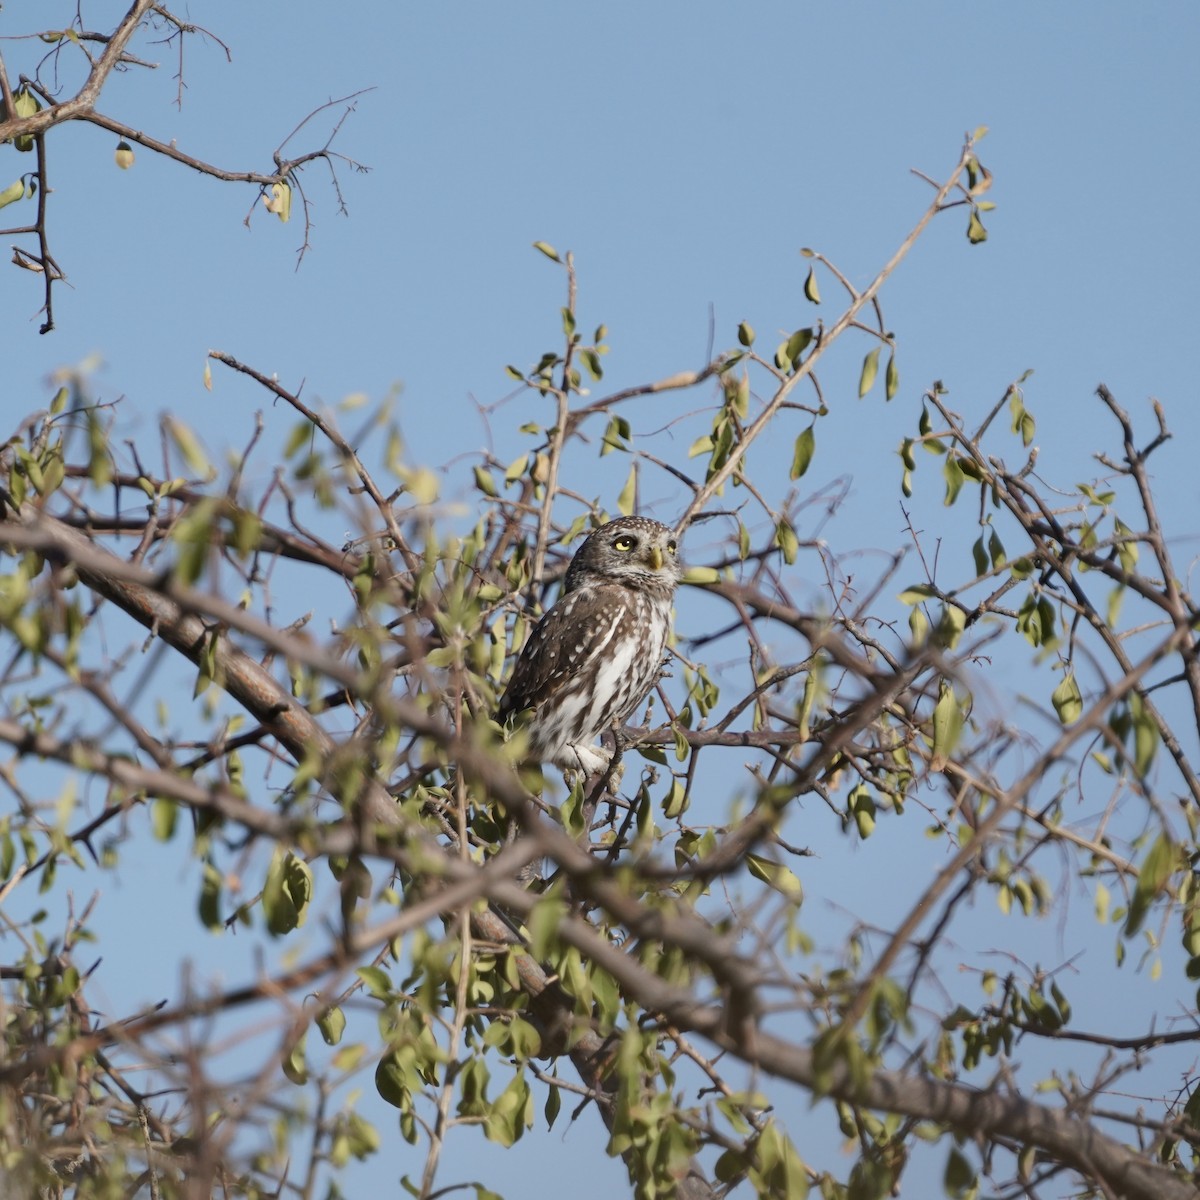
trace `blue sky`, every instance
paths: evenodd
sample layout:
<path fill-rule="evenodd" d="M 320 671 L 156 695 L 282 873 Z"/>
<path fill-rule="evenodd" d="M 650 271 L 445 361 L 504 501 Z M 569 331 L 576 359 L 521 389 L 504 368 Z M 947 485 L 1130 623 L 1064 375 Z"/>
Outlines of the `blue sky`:
<path fill-rule="evenodd" d="M 284 226 L 260 209 L 243 229 L 254 190 L 207 180 L 140 150 L 133 170 L 114 168 L 112 135 L 80 125 L 52 138 L 52 246 L 73 287 L 58 290 L 56 332 L 39 338 L 37 281 L 9 266 L 1 293 L 0 413 L 6 430 L 50 398 L 50 374 L 98 354 L 94 396 L 118 399 L 124 434 L 154 441 L 156 417 L 166 410 L 193 424 L 214 451 L 246 442 L 258 408 L 279 440 L 292 423 L 251 386 L 216 369 L 212 394 L 200 385 L 206 350 L 217 347 L 324 401 L 401 386 L 400 415 L 413 457 L 435 465 L 488 442 L 477 409 L 509 393 L 504 364 L 530 365 L 558 340 L 562 275 L 529 245 L 540 238 L 577 256 L 582 326 L 609 325 L 605 386 L 615 389 L 703 364 L 712 309 L 719 349 L 747 319 L 768 342 L 812 318 L 803 296 L 802 245 L 826 252 L 857 285 L 868 282 L 918 217 L 931 191 L 911 170 L 942 178 L 954 166 L 965 131 L 988 125 L 979 156 L 995 175 L 987 244 L 968 247 L 963 214 L 940 220 L 882 294 L 900 349 L 902 396 L 842 425 L 806 484 L 851 477 L 846 543 L 889 550 L 902 542 L 893 450 L 915 424 L 920 392 L 941 378 L 958 410 L 978 416 L 1028 367 L 1027 396 L 1059 483 L 1085 478 L 1105 425 L 1091 392 L 1103 380 L 1131 410 L 1161 398 L 1176 436 L 1157 464 L 1169 524 L 1182 539 L 1196 532 L 1195 384 L 1198 157 L 1200 9 L 1190 3 L 1126 4 L 754 3 L 338 5 L 194 4 L 189 15 L 230 44 L 232 64 L 212 45 L 188 44 L 183 110 L 175 109 L 172 52 L 158 47 L 162 70 L 114 77 L 100 108 L 227 169 L 267 169 L 270 151 L 305 114 L 328 99 L 369 87 L 334 147 L 372 168 L 338 173 L 350 216 L 340 216 L 319 167 L 304 176 L 314 208 L 313 249 L 295 271 L 299 222 Z M 537 1138 L 537 1154 L 563 1154 L 561 1170 L 588 1154 L 589 1171 L 571 1174 L 579 1200 L 621 1194 L 621 1169 L 595 1158 L 590 1114 L 574 1131 Z M 73 4 L 6 3 L 3 33 L 67 20 Z M 510 428 L 538 412 L 528 397 L 494 415 L 499 458 L 524 448 Z M 805 886 L 833 909 L 855 903 L 834 893 L 838 870 L 815 867 Z M 375 1187 L 400 1174 L 393 1160 L 372 1165 Z M 6 44 L 10 74 L 26 68 L 23 45 Z M 866 874 L 888 871 L 868 843 L 860 864 Z M 196 955 L 238 977 L 211 945 Z M 494 1155 L 461 1133 L 457 1153 Z M 998 936 L 993 918 L 980 914 L 979 939 Z M 599 471 L 590 489 L 601 495 L 615 484 Z M 527 1155 L 506 1186 L 518 1197 Z M 830 376 L 845 387 L 856 361 Z"/>

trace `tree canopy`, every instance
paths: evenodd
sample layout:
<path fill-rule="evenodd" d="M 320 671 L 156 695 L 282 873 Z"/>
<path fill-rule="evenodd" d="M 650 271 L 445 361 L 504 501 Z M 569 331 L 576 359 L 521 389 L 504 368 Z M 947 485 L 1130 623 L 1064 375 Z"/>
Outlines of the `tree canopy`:
<path fill-rule="evenodd" d="M 0 461 L 0 624 L 4 629 L 0 843 L 4 1060 L 0 1065 L 1 1170 L 25 1195 L 74 1196 L 336 1196 L 347 1163 L 383 1157 L 413 1195 L 496 1188 L 461 1167 L 475 1138 L 506 1147 L 572 1121 L 597 1123 L 638 1198 L 744 1195 L 862 1200 L 892 1194 L 934 1157 L 948 1195 L 1190 1197 L 1197 1195 L 1196 977 L 1200 975 L 1200 904 L 1195 865 L 1200 677 L 1188 576 L 1151 470 L 1170 433 L 1170 413 L 1096 390 L 1095 477 L 1080 484 L 1037 450 L 1037 405 L 1026 378 L 997 382 L 995 403 L 969 421 L 937 379 L 901 386 L 904 313 L 886 312 L 887 283 L 933 223 L 958 223 L 964 254 L 985 253 L 992 183 L 978 129 L 930 189 L 910 233 L 864 287 L 822 251 L 804 250 L 804 318 L 779 339 L 718 327 L 705 362 L 639 386 L 606 392 L 607 329 L 583 326 L 573 255 L 536 243 L 562 288 L 558 343 L 508 368 L 513 392 L 487 419 L 517 423 L 525 450 L 509 461 L 486 451 L 437 466 L 412 457 L 392 403 L 317 404 L 256 365 L 214 349 L 203 384 L 254 388 L 264 407 L 244 445 L 213 450 L 179 411 L 140 441 L 121 437 L 118 412 L 74 378 L 9 430 Z M 531 768 L 492 717 L 516 650 L 551 601 L 579 538 L 602 519 L 648 509 L 684 534 L 686 568 L 668 673 L 620 741 L 625 774 L 573 782 Z M 104 964 L 108 889 L 151 844 L 186 843 L 198 869 L 196 924 L 214 937 L 251 939 L 262 955 L 253 978 L 188 980 L 161 1006 L 113 1010 Z M 58 127 L 77 120 L 114 128 L 96 107 L 109 72 L 136 65 L 136 37 L 165 23 L 181 37 L 195 30 L 160 6 L 137 0 L 111 32 L 46 31 L 50 55 L 77 53 L 88 64 L 74 96 L 0 73 L 2 158 L 37 151 L 11 202 L 35 200 Z M 887 404 L 905 406 L 911 432 L 873 472 L 891 479 L 908 542 L 868 560 L 837 537 L 842 495 L 822 457 Z M 1080 1022 L 1085 990 L 1162 976 L 1155 1004 L 1110 1030 Z M 330 155 L 328 146 L 242 179 L 282 218 L 304 163 Z M 42 207 L 25 258 L 44 274 L 46 330 L 56 276 Z M 839 894 L 813 894 L 818 859 L 842 876 Z M 176 149 L 121 126 L 130 143 L 169 156 Z M 1078 968 L 1079 949 L 1100 944 L 1111 960 Z M 1002 920 L 977 944 L 981 909 Z"/>

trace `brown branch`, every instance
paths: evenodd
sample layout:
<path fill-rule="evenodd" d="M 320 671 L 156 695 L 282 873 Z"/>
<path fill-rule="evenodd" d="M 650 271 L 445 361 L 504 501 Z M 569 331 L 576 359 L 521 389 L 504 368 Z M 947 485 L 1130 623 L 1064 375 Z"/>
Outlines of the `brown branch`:
<path fill-rule="evenodd" d="M 397 550 L 401 553 L 409 572 L 415 573 L 421 564 L 409 546 L 400 529 L 391 504 L 379 489 L 354 450 L 336 429 L 318 413 L 307 406 L 295 395 L 270 378 L 223 352 L 211 350 L 209 357 L 252 379 L 300 412 L 338 451 L 351 467 L 379 513 Z"/>

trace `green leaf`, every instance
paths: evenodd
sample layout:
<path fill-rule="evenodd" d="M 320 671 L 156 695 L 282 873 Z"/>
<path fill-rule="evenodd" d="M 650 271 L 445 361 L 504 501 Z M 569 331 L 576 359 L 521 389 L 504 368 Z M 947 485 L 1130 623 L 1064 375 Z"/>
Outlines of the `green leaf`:
<path fill-rule="evenodd" d="M 947 454 L 943 468 L 943 472 L 946 483 L 945 506 L 953 506 L 960 492 L 966 477 L 959 460 L 954 454 Z"/>
<path fill-rule="evenodd" d="M 325 1043 L 330 1046 L 336 1046 L 341 1040 L 346 1024 L 346 1017 L 340 1006 L 332 1006 L 318 1017 L 317 1024 Z"/>
<path fill-rule="evenodd" d="M 152 824 L 155 837 L 161 841 L 169 841 L 173 836 L 176 828 L 178 815 L 178 807 L 175 802 L 160 798 L 154 800 L 151 808 Z"/>
<path fill-rule="evenodd" d="M 391 1051 L 380 1059 L 375 1072 L 374 1080 L 377 1092 L 384 1101 L 393 1106 L 403 1110 L 408 1108 L 411 1098 L 407 1083 L 407 1075 L 396 1051 Z"/>
<path fill-rule="evenodd" d="M 1007 561 L 1003 545 L 993 527 L 989 537 L 988 549 L 992 567 L 996 569 L 1004 568 Z"/>
<path fill-rule="evenodd" d="M 1022 440 L 1024 446 L 1027 447 L 1031 444 L 1034 438 L 1036 430 L 1036 424 L 1032 415 L 1027 410 L 1021 418 L 1020 427 L 1020 432 Z"/>
<path fill-rule="evenodd" d="M 1024 446 L 1028 447 L 1031 443 L 1036 431 L 1036 424 L 1031 414 L 1026 410 L 1023 400 L 1023 394 L 1018 386 L 1013 386 L 1010 390 L 1009 405 L 1012 421 L 1012 432 L 1020 434 Z M 1086 485 L 1080 485 L 1082 490 Z M 1085 494 L 1091 491 L 1088 489 Z"/>
<path fill-rule="evenodd" d="M 739 343 L 748 348 L 752 346 L 756 336 L 753 328 L 746 322 L 741 322 L 738 327 L 737 334 Z M 550 1089 L 555 1092 L 558 1089 Z"/>
<path fill-rule="evenodd" d="M 964 712 L 951 684 L 942 679 L 939 698 L 935 706 L 932 719 L 932 757 L 930 771 L 942 771 L 960 740 L 965 721 Z"/>
<path fill-rule="evenodd" d="M 1114 531 L 1117 537 L 1121 539 L 1118 543 L 1118 555 L 1122 568 L 1128 573 L 1133 574 L 1139 559 L 1139 548 L 1131 529 L 1118 518 L 1114 518 Z"/>
<path fill-rule="evenodd" d="M 967 613 L 957 605 L 948 603 L 943 606 L 936 630 L 937 643 L 943 648 L 952 649 L 956 647 L 965 628 Z"/>
<path fill-rule="evenodd" d="M 876 805 L 866 785 L 860 784 L 852 790 L 848 798 L 848 812 L 853 817 L 860 837 L 864 839 L 868 838 L 875 828 Z"/>
<path fill-rule="evenodd" d="M 547 1124 L 547 1129 L 552 1128 L 561 1110 L 561 1088 L 552 1085 L 547 1088 L 547 1096 L 544 1109 L 544 1114 Z"/>
<path fill-rule="evenodd" d="M 26 189 L 25 183 L 23 178 L 15 181 L 2 191 L 0 191 L 0 209 L 24 197 Z"/>
<path fill-rule="evenodd" d="M 813 339 L 813 329 L 806 327 L 797 330 L 790 336 L 785 346 L 784 352 L 787 362 L 779 365 L 790 365 L 793 369 L 799 365 L 804 351 L 809 346 Z"/>
<path fill-rule="evenodd" d="M 194 432 L 185 424 L 173 418 L 167 418 L 165 426 L 168 433 L 190 470 L 197 475 L 207 477 L 210 471 L 210 464 Z"/>
<path fill-rule="evenodd" d="M 814 668 L 807 673 L 801 703 L 798 708 L 796 724 L 797 729 L 803 739 L 807 740 L 811 730 L 811 718 L 820 688 L 820 675 L 818 670 Z"/>
<path fill-rule="evenodd" d="M 542 959 L 548 957 L 550 950 L 559 944 L 559 925 L 564 920 L 567 910 L 566 906 L 558 897 L 546 896 L 537 901 L 527 922 L 530 940 L 530 951 L 535 958 Z"/>
<path fill-rule="evenodd" d="M 376 999 L 388 1001 L 392 997 L 391 980 L 387 973 L 383 968 L 376 966 L 356 968 L 356 974 L 366 987 L 369 994 Z"/>
<path fill-rule="evenodd" d="M 990 565 L 982 534 L 972 546 L 972 552 L 976 576 L 983 576 L 989 571 Z"/>
<path fill-rule="evenodd" d="M 510 485 L 521 478 L 527 468 L 530 456 L 527 454 L 523 454 L 513 461 L 506 470 L 505 475 L 505 481 L 506 485 Z"/>
<path fill-rule="evenodd" d="M 294 425 L 283 447 L 283 455 L 286 459 L 290 459 L 307 443 L 311 443 L 315 435 L 314 426 L 305 418 Z"/>
<path fill-rule="evenodd" d="M 917 584 L 906 589 L 898 595 L 898 600 L 907 605 L 914 605 L 931 598 L 935 598 L 938 594 L 937 588 L 928 584 Z"/>
<path fill-rule="evenodd" d="M 474 478 L 476 486 L 482 493 L 492 498 L 496 498 L 498 494 L 495 482 L 490 472 L 482 466 L 476 465 L 473 469 Z"/>
<path fill-rule="evenodd" d="M 638 478 L 636 463 L 631 468 L 626 482 L 617 498 L 617 508 L 622 515 L 629 516 L 633 514 Z"/>
<path fill-rule="evenodd" d="M 897 395 L 899 387 L 899 376 L 894 351 L 889 355 L 885 375 L 885 397 L 887 401 L 891 401 Z"/>
<path fill-rule="evenodd" d="M 212 931 L 219 931 L 223 926 L 220 914 L 220 899 L 223 880 L 221 873 L 212 863 L 206 863 L 198 906 L 198 915 L 203 926 Z"/>
<path fill-rule="evenodd" d="M 744 373 L 735 379 L 731 387 L 728 381 L 730 377 L 726 377 L 726 386 L 727 402 L 731 408 L 741 420 L 746 420 L 748 413 L 750 390 L 750 381 L 748 373 Z"/>
<path fill-rule="evenodd" d="M 40 110 L 42 106 L 39 100 L 26 86 L 22 86 L 13 95 L 13 108 L 17 117 L 30 117 Z M 23 135 L 15 138 L 14 143 L 16 149 L 20 152 L 29 152 L 33 150 L 35 140 L 33 135 Z"/>
<path fill-rule="evenodd" d="M 1106 618 L 1109 628 L 1115 630 L 1122 606 L 1125 589 L 1124 585 L 1117 585 L 1112 591 L 1109 596 L 1106 613 Z"/>
<path fill-rule="evenodd" d="M 533 247 L 555 262 L 561 262 L 561 259 L 557 251 L 550 245 L 543 241 L 534 241 Z"/>
<path fill-rule="evenodd" d="M 1146 916 L 1153 901 L 1163 890 L 1180 863 L 1179 848 L 1164 834 L 1160 834 L 1147 854 L 1139 869 L 1137 883 L 1130 904 L 1123 932 L 1126 939 L 1136 934 Z"/>
<path fill-rule="evenodd" d="M 803 900 L 803 889 L 799 880 L 791 870 L 784 866 L 754 854 L 746 854 L 745 861 L 750 874 L 798 905 Z"/>
<path fill-rule="evenodd" d="M 911 610 L 909 619 L 910 633 L 910 646 L 915 650 L 922 648 L 927 643 L 929 628 L 929 621 L 923 609 L 915 605 Z"/>
<path fill-rule="evenodd" d="M 29 117 L 41 110 L 42 105 L 38 98 L 27 86 L 23 85 L 13 94 L 13 108 L 17 117 Z"/>
<path fill-rule="evenodd" d="M 967 235 L 969 242 L 973 244 L 978 244 L 986 241 L 988 234 L 979 217 L 977 208 L 973 206 L 970 214 Z"/>
<path fill-rule="evenodd" d="M 801 478 L 806 472 L 812 459 L 815 447 L 815 438 L 814 427 L 811 425 L 798 435 L 795 443 L 793 459 L 789 477 L 793 480 Z"/>
<path fill-rule="evenodd" d="M 1069 670 L 1052 694 L 1051 700 L 1062 725 L 1069 725 L 1079 718 L 1083 709 L 1082 696 L 1073 672 Z"/>
<path fill-rule="evenodd" d="M 944 1188 L 947 1196 L 955 1200 L 968 1200 L 976 1193 L 977 1176 L 966 1157 L 955 1147 L 951 1147 L 944 1174 Z"/>
<path fill-rule="evenodd" d="M 276 937 L 290 932 L 304 923 L 313 891 L 313 878 L 310 866 L 290 851 L 285 853 L 277 849 L 272 860 L 262 894 L 262 904 L 269 932 Z"/>
<path fill-rule="evenodd" d="M 631 433 L 631 427 L 627 418 L 620 416 L 612 416 L 608 423 L 601 441 L 600 457 L 604 456 L 615 450 L 627 450 Z"/>
<path fill-rule="evenodd" d="M 815 304 L 820 304 L 820 297 L 818 285 L 815 273 L 815 268 L 811 265 L 804 286 L 804 293 L 806 298 L 811 302 Z"/>
<path fill-rule="evenodd" d="M 281 1064 L 284 1075 L 289 1081 L 298 1086 L 305 1084 L 308 1080 L 305 1051 L 305 1036 L 301 1036 L 284 1059 Z"/>
<path fill-rule="evenodd" d="M 1140 693 L 1132 692 L 1129 698 L 1129 707 L 1134 735 L 1134 769 L 1138 776 L 1144 778 L 1151 766 L 1159 743 L 1159 730 Z"/>
<path fill-rule="evenodd" d="M 1052 980 L 1050 986 L 1051 996 L 1058 1010 L 1062 1025 L 1067 1025 L 1070 1020 L 1072 1009 L 1066 997 L 1056 982 Z"/>
<path fill-rule="evenodd" d="M 672 779 L 670 792 L 663 798 L 662 807 L 664 816 L 670 820 L 676 820 L 688 807 L 689 797 L 683 783 L 677 779 Z"/>
<path fill-rule="evenodd" d="M 792 526 L 788 520 L 784 519 L 777 524 L 774 541 L 781 551 L 786 564 L 790 565 L 795 562 L 799 547 L 798 539 Z"/>
<path fill-rule="evenodd" d="M 876 347 L 865 356 L 860 376 L 858 395 L 860 399 L 864 398 L 871 389 L 877 376 L 881 347 Z"/>

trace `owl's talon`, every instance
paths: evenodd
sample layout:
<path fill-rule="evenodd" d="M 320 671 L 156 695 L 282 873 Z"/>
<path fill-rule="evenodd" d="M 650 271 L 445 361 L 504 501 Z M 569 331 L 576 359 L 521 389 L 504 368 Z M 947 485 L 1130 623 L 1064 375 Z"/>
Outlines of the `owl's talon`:
<path fill-rule="evenodd" d="M 613 794 L 617 792 L 621 784 L 625 770 L 625 765 L 622 760 L 618 760 L 615 764 L 611 765 L 606 774 L 605 786 L 607 791 Z"/>

